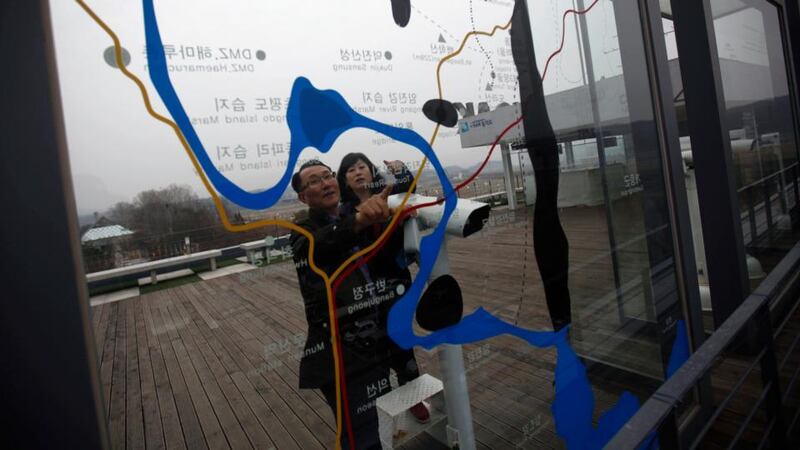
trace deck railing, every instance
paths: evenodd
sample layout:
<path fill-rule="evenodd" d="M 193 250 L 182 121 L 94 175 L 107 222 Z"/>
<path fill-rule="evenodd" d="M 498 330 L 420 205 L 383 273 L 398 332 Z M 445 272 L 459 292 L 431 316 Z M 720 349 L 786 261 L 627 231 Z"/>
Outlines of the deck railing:
<path fill-rule="evenodd" d="M 800 366 L 800 359 L 797 354 L 800 333 L 790 336 L 791 342 L 779 364 L 776 357 L 775 338 L 791 331 L 791 319 L 800 304 L 798 293 L 800 289 L 800 244 L 797 244 L 763 282 L 703 344 L 683 365 L 675 374 L 660 387 L 607 445 L 609 449 L 637 449 L 654 433 L 672 433 L 668 440 L 679 443 L 680 448 L 699 448 L 738 393 L 753 386 L 745 381 L 760 368 L 761 384 L 757 399 L 748 405 L 747 411 L 736 411 L 744 417 L 730 434 L 730 441 L 722 446 L 737 449 L 746 443 L 741 440 L 748 433 L 747 448 L 789 448 L 794 437 L 796 445 L 798 418 L 800 414 L 795 389 Z M 723 397 L 708 408 L 697 408 L 707 417 L 702 417 L 700 430 L 690 427 L 662 426 L 671 413 L 680 410 L 684 402 L 693 401 L 692 393 L 731 349 L 736 354 L 756 354 L 752 361 L 730 387 L 715 386 Z M 759 441 L 753 443 L 754 433 Z M 757 415 L 764 412 L 763 418 Z"/>
<path fill-rule="evenodd" d="M 747 223 L 750 237 L 749 242 L 754 244 L 763 234 L 771 232 L 776 224 L 773 208 L 774 201 L 778 202 L 778 211 L 784 215 L 791 211 L 800 198 L 800 190 L 798 178 L 800 171 L 798 163 L 794 163 L 763 178 L 738 189 L 737 192 L 744 202 L 743 221 L 744 226 L 744 216 L 747 216 Z M 759 219 L 763 217 L 763 226 Z M 759 228 L 763 229 L 759 235 Z"/>

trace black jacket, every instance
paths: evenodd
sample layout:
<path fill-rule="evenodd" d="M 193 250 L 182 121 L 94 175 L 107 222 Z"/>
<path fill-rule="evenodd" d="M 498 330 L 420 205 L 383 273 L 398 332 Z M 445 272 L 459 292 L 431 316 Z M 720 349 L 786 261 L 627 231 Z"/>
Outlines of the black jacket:
<path fill-rule="evenodd" d="M 367 274 L 358 268 L 343 281 L 335 296 L 342 350 L 346 374 L 358 373 L 376 364 L 385 364 L 389 357 L 386 330 L 386 318 L 389 306 L 411 285 L 411 276 L 407 268 L 403 246 L 402 224 L 400 223 L 383 248 L 366 266 Z M 308 325 L 307 339 L 300 363 L 299 384 L 301 388 L 317 388 L 333 383 L 335 378 L 329 327 L 330 321 L 326 290 L 322 278 L 310 269 L 308 262 L 309 240 L 303 235 L 294 231 L 290 238 Z M 332 219 L 325 211 L 310 209 L 307 219 L 300 220 L 295 223 L 313 234 L 315 243 L 314 260 L 317 266 L 330 275 L 351 255 L 375 241 L 387 224 L 377 225 L 355 232 L 355 215 L 345 214 Z"/>

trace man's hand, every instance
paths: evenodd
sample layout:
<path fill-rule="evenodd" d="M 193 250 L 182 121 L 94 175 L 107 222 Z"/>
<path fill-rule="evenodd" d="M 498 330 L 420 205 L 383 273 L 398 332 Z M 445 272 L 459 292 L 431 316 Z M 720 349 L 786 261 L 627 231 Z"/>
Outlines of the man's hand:
<path fill-rule="evenodd" d="M 394 211 L 388 205 L 387 200 L 394 186 L 388 185 L 379 193 L 366 200 L 356 207 L 357 212 L 355 217 L 356 227 L 359 230 L 376 223 L 380 223 L 386 221 Z"/>

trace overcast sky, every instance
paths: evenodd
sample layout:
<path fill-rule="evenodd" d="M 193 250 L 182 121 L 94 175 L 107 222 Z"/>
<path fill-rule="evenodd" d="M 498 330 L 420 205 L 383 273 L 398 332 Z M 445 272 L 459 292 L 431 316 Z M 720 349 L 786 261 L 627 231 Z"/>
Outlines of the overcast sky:
<path fill-rule="evenodd" d="M 483 31 L 510 20 L 513 1 L 415 1 L 407 28 L 394 25 L 389 1 L 248 1 L 155 1 L 163 42 L 176 50 L 169 62 L 176 67 L 170 77 L 190 118 L 217 117 L 220 123 L 194 125 L 211 160 L 219 164 L 232 164 L 226 176 L 248 190 L 268 189 L 282 173 L 286 154 L 273 153 L 289 142 L 289 129 L 282 121 L 293 80 L 303 75 L 319 88 L 338 90 L 355 108 L 375 106 L 377 110 L 364 114 L 386 123 L 412 127 L 427 139 L 435 126 L 419 111 L 426 100 L 436 96 L 435 63 L 449 50 L 457 47 L 464 34 L 474 27 Z M 80 212 L 102 210 L 119 200 L 129 200 L 138 192 L 175 183 L 188 184 L 203 197 L 207 196 L 173 130 L 147 115 L 138 90 L 133 83 L 107 64 L 102 55 L 112 42 L 75 2 L 58 1 L 51 4 L 58 68 L 71 164 Z M 507 31 L 492 38 L 471 39 L 463 55 L 442 68 L 444 98 L 460 103 L 487 101 L 491 107 L 518 99 Z M 117 34 L 132 57 L 129 69 L 143 79 L 157 112 L 168 115 L 146 75 L 141 1 L 86 0 Z M 612 2 L 603 0 L 587 15 L 597 79 L 621 73 Z M 333 165 L 348 151 L 363 151 L 375 160 L 394 159 L 410 161 L 422 159 L 415 148 L 381 141 L 382 137 L 371 131 L 350 130 L 321 158 Z M 559 46 L 562 11 L 573 7 L 572 0 L 529 1 L 537 58 L 541 70 L 548 55 Z M 552 61 L 545 83 L 546 94 L 577 87 L 583 83 L 574 20 L 569 17 L 563 52 Z M 435 150 L 445 165 L 470 166 L 485 157 L 485 148 L 462 149 L 454 130 L 445 130 L 437 139 Z M 380 112 L 374 94 L 382 96 L 385 107 L 396 97 L 397 112 Z M 226 72 L 187 72 L 188 68 L 226 66 Z M 226 124 L 225 118 L 254 116 L 259 122 Z M 367 64 L 366 71 L 342 69 L 346 64 Z M 235 100 L 241 100 L 242 113 L 232 109 Z M 353 61 L 353 50 L 359 51 L 362 62 Z M 281 99 L 274 112 L 269 99 Z M 315 151 L 308 148 L 301 157 L 310 157 Z M 364 61 L 364 52 L 370 53 L 372 61 Z M 234 64 L 247 72 L 233 72 Z M 222 59 L 239 51 L 240 57 Z M 212 57 L 200 59 L 201 52 Z"/>

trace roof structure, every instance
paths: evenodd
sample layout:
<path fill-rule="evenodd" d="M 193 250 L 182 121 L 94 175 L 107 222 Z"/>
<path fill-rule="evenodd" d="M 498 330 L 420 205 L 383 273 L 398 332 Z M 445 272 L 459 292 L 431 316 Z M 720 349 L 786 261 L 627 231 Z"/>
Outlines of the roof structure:
<path fill-rule="evenodd" d="M 105 239 L 114 238 L 132 235 L 132 231 L 120 225 L 115 224 L 106 226 L 91 228 L 81 237 L 81 243 L 86 243 Z"/>

